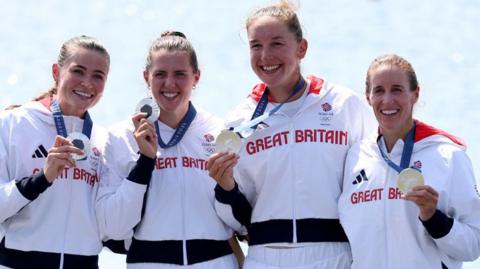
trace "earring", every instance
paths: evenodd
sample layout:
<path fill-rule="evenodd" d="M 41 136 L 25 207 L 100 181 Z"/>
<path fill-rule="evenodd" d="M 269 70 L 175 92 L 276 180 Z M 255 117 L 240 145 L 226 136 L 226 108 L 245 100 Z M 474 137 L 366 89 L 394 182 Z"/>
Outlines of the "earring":
<path fill-rule="evenodd" d="M 147 88 L 147 95 L 148 97 L 153 99 L 153 96 L 152 91 L 150 85 L 148 85 Z"/>

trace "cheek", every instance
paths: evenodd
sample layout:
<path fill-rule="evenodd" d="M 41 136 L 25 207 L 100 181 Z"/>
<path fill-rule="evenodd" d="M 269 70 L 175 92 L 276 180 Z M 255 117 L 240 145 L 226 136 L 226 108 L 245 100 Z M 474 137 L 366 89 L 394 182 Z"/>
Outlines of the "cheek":
<path fill-rule="evenodd" d="M 375 112 L 379 107 L 381 102 L 381 99 L 373 97 L 370 97 L 369 102 L 370 105 Z"/>

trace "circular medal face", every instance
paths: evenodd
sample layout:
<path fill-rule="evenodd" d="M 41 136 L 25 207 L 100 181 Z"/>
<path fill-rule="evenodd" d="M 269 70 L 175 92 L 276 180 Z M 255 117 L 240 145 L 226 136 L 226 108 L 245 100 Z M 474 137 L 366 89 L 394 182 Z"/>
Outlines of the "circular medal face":
<path fill-rule="evenodd" d="M 82 133 L 76 132 L 72 132 L 74 133 L 69 134 L 67 138 L 73 145 L 74 146 L 82 150 L 84 154 L 78 155 L 80 154 L 71 154 L 71 157 L 75 160 L 82 160 L 86 159 L 86 158 L 90 152 L 90 142 L 88 137 Z"/>
<path fill-rule="evenodd" d="M 215 151 L 218 152 L 231 152 L 236 153 L 238 154 L 241 148 L 241 140 L 237 133 L 228 130 L 224 130 L 217 136 L 216 141 L 216 147 Z"/>
<path fill-rule="evenodd" d="M 151 98 L 144 98 L 138 103 L 136 107 L 135 112 L 138 113 L 142 112 L 143 113 L 147 113 L 147 117 L 146 117 L 149 122 L 154 122 L 158 119 L 160 114 L 160 110 L 157 103 Z"/>
<path fill-rule="evenodd" d="M 411 191 L 414 187 L 424 185 L 424 178 L 422 174 L 418 170 L 411 168 L 407 168 L 400 172 L 398 176 L 397 181 L 397 186 L 402 193 L 407 193 Z"/>

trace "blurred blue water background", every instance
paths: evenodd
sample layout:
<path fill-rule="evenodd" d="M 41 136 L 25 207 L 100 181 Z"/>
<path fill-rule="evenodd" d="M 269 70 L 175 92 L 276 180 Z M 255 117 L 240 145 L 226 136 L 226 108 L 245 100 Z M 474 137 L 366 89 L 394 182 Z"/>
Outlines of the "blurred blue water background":
<path fill-rule="evenodd" d="M 244 98 L 257 79 L 250 69 L 247 43 L 243 27 L 246 16 L 255 8 L 274 2 L 261 0 L 226 1 L 218 0 L 179 0 L 175 1 L 155 0 L 136 1 L 118 0 L 85 0 L 81 1 L 51 0 L 38 1 L 34 0 L 14 1 L 0 0 L 0 108 L 13 104 L 24 103 L 51 85 L 51 64 L 55 61 L 62 42 L 73 36 L 84 34 L 95 36 L 104 43 L 111 53 L 111 69 L 103 99 L 92 111 L 94 121 L 106 126 L 129 117 L 137 101 L 147 95 L 142 73 L 148 46 L 163 30 L 172 29 L 183 31 L 196 47 L 203 77 L 193 96 L 194 103 L 221 117 Z M 416 69 L 421 85 L 421 100 L 416 109 L 416 117 L 426 122 L 460 136 L 466 141 L 478 180 L 480 173 L 480 143 L 477 139 L 480 133 L 480 88 L 476 82 L 480 74 L 480 1 L 464 0 L 445 1 L 425 0 L 300 0 L 298 13 L 309 45 L 307 56 L 302 63 L 303 74 L 316 74 L 350 87 L 362 95 L 366 70 L 373 58 L 384 53 L 395 52 L 409 59 Z M 103 252 L 101 256 L 101 268 L 125 268 L 123 257 Z M 464 268 L 480 268 L 480 261 L 465 264 Z"/>

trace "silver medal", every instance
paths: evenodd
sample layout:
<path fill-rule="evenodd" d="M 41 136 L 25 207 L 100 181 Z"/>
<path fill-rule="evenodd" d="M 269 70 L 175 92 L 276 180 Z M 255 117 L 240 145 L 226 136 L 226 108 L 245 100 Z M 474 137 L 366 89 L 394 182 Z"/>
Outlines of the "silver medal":
<path fill-rule="evenodd" d="M 155 100 L 149 97 L 143 99 L 138 103 L 136 107 L 135 112 L 138 113 L 142 112 L 147 114 L 147 117 L 146 117 L 149 122 L 154 122 L 159 119 L 160 111 L 158 105 Z"/>
<path fill-rule="evenodd" d="M 228 130 L 224 130 L 217 136 L 216 141 L 216 147 L 215 152 L 232 152 L 238 154 L 241 148 L 242 144 L 241 140 L 238 134 L 234 132 Z"/>
<path fill-rule="evenodd" d="M 411 168 L 407 168 L 403 170 L 402 170 L 398 176 L 397 179 L 397 186 L 400 191 L 405 194 L 411 191 L 414 187 L 424 185 L 424 178 L 420 171 L 416 169 Z"/>
<path fill-rule="evenodd" d="M 83 133 L 77 132 L 73 132 L 68 135 L 66 139 L 70 141 L 73 145 L 74 146 L 83 151 L 83 154 L 71 154 L 71 157 L 75 160 L 84 160 L 89 155 L 91 147 L 89 138 L 85 135 Z"/>

